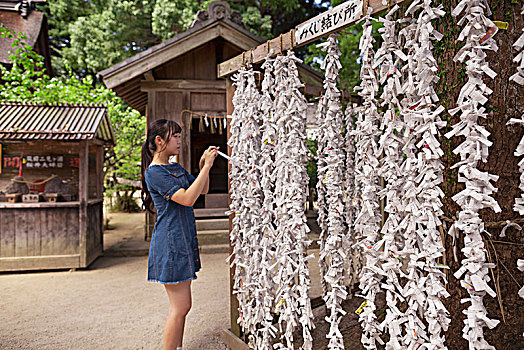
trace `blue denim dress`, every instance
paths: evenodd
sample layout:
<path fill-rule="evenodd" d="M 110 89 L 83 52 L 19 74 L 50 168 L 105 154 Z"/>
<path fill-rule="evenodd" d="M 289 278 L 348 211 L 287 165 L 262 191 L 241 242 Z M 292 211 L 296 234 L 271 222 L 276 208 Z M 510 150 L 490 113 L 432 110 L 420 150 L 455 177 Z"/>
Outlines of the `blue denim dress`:
<path fill-rule="evenodd" d="M 178 163 L 172 163 L 167 165 L 153 165 L 146 169 L 145 180 L 157 211 L 157 220 L 155 224 L 150 244 L 148 266 L 148 281 L 166 284 L 175 284 L 196 279 L 196 273 L 201 267 L 193 207 L 184 206 L 170 200 L 171 196 L 181 188 L 187 189 L 194 181 L 195 177 L 190 174 Z"/>

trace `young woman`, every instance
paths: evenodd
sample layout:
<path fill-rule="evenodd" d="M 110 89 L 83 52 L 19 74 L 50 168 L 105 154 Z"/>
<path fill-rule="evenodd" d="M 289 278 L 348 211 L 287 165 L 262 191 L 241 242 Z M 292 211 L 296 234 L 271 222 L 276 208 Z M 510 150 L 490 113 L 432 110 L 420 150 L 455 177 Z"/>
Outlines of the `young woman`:
<path fill-rule="evenodd" d="M 169 163 L 169 157 L 179 153 L 181 142 L 181 128 L 176 122 L 163 119 L 151 122 L 147 134 L 147 138 L 142 148 L 142 196 L 146 209 L 151 211 L 152 201 L 157 213 L 157 220 L 155 224 L 150 245 L 148 268 L 148 281 L 164 284 L 170 303 L 170 308 L 164 331 L 163 343 L 164 349 L 182 349 L 182 345 L 185 319 L 191 307 L 191 281 L 197 278 L 196 273 L 201 267 L 194 214 L 192 207 L 200 194 L 207 193 L 209 186 L 209 172 L 217 155 L 217 147 L 211 146 L 205 151 L 200 160 L 200 173 L 196 178 L 190 174 L 178 163 Z"/>

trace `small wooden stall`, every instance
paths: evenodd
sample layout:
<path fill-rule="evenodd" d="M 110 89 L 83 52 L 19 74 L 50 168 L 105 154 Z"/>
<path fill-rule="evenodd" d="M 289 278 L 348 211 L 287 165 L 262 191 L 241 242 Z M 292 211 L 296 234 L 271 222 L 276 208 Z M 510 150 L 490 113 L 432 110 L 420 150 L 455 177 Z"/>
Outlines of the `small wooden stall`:
<path fill-rule="evenodd" d="M 75 268 L 85 268 L 103 252 L 103 176 L 104 148 L 114 144 L 114 136 L 106 108 L 101 106 L 77 105 L 0 104 L 0 271 Z M 15 186 L 27 186 L 26 190 L 15 190 L 28 193 L 9 194 Z"/>

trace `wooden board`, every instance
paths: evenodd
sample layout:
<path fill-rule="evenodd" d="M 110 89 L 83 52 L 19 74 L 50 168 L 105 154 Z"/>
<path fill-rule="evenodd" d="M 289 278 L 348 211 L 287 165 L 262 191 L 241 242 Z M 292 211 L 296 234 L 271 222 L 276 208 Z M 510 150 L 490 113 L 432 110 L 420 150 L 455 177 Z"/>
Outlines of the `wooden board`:
<path fill-rule="evenodd" d="M 297 44 L 295 40 L 295 29 L 292 29 L 291 31 L 257 46 L 256 48 L 249 50 L 226 61 L 219 64 L 217 69 L 219 78 L 224 78 L 238 71 L 239 68 L 245 64 L 250 63 L 261 63 L 272 49 L 275 55 L 296 47 L 302 46 L 323 36 L 313 36 L 303 43 Z M 372 14 L 380 13 L 389 7 L 393 7 L 395 5 L 409 0 L 393 0 L 387 1 L 385 6 L 382 4 L 382 0 L 360 0 L 363 4 L 364 9 L 363 13 L 366 13 L 367 5 L 373 9 Z M 358 16 L 356 19 L 337 30 L 341 30 L 352 25 L 358 21 L 363 16 Z M 327 35 L 332 32 L 326 32 L 322 35 Z"/>
<path fill-rule="evenodd" d="M 80 203 L 79 210 L 79 241 L 80 263 L 81 266 L 86 266 L 87 242 L 87 211 L 88 189 L 88 146 L 87 142 L 81 142 L 79 152 L 80 156 L 79 179 L 79 193 L 78 195 Z"/>
<path fill-rule="evenodd" d="M 33 270 L 56 269 L 75 268 L 79 267 L 79 255 L 75 254 L 76 255 L 48 256 L 20 257 L 0 257 L 0 271 L 22 271 Z"/>
<path fill-rule="evenodd" d="M 0 209 L 0 257 L 21 257 L 47 255 L 65 255 L 78 253 L 78 207 L 68 207 L 26 208 L 23 207 L 19 208 Z"/>
<path fill-rule="evenodd" d="M 221 91 L 225 91 L 225 81 L 221 80 L 210 80 L 180 79 L 174 79 L 170 80 L 144 81 L 141 82 L 141 91 L 154 91 L 189 90 L 195 91 L 208 90 L 214 91 L 215 90 Z"/>
<path fill-rule="evenodd" d="M 321 14 L 298 25 L 295 29 L 293 38 L 295 46 L 301 46 L 355 23 L 357 19 L 361 18 L 364 12 L 365 1 L 359 0 L 350 0 L 344 2 L 333 8 Z"/>
<path fill-rule="evenodd" d="M 226 111 L 226 101 L 225 88 L 224 91 L 219 93 L 209 93 L 195 92 L 191 92 L 191 96 L 190 107 L 192 111 L 207 111 L 211 112 L 216 111 L 217 115 Z"/>

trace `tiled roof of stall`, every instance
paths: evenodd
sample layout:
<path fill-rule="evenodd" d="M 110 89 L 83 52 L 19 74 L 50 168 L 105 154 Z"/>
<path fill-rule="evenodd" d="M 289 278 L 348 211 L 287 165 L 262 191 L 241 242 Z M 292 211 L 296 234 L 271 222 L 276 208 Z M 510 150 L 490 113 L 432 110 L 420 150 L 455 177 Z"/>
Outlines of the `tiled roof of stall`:
<path fill-rule="evenodd" d="M 68 105 L 64 104 L 56 105 L 30 104 L 24 103 L 0 103 L 0 140 L 28 140 L 77 141 L 99 139 L 110 144 L 114 144 L 114 135 L 106 107 L 99 105 Z"/>

